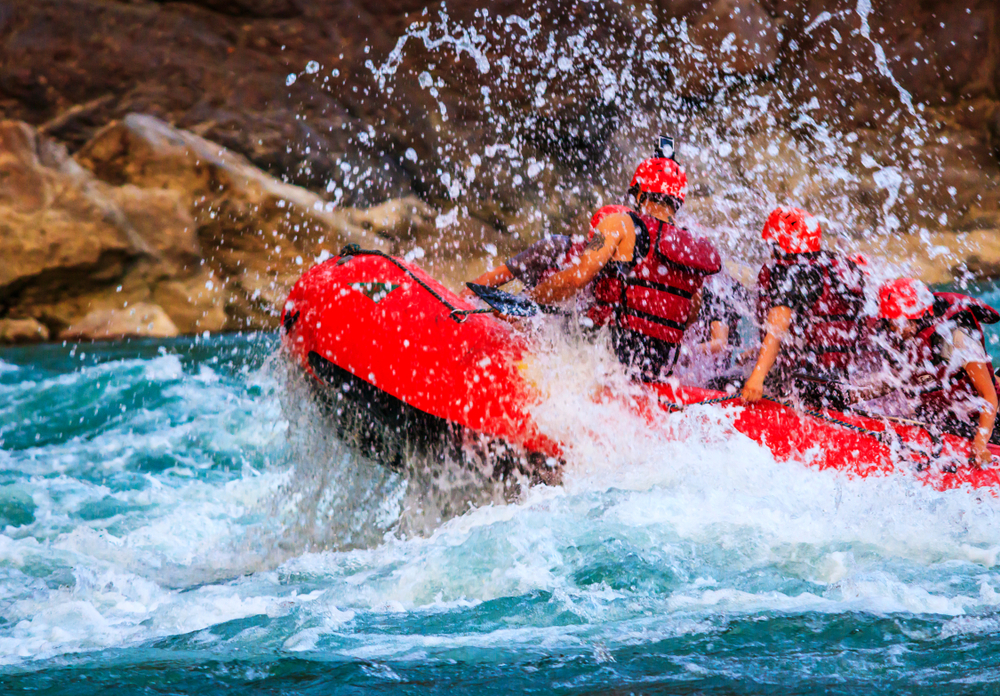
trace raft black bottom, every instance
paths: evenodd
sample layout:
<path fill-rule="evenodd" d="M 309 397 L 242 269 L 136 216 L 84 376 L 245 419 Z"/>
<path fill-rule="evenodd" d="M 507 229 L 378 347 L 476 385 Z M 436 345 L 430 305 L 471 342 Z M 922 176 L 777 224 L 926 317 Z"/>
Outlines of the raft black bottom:
<path fill-rule="evenodd" d="M 497 438 L 486 438 L 448 420 L 426 413 L 387 393 L 312 351 L 308 355 L 309 366 L 322 384 L 314 389 L 321 406 L 336 424 L 340 435 L 353 438 L 366 455 L 398 472 L 405 469 L 407 456 L 412 454 L 443 458 L 450 455 L 455 460 L 480 469 L 489 468 L 491 479 L 505 480 L 516 472 L 528 477 L 534 483 L 558 484 L 561 474 L 561 465 L 550 467 L 544 454 L 526 451 Z"/>

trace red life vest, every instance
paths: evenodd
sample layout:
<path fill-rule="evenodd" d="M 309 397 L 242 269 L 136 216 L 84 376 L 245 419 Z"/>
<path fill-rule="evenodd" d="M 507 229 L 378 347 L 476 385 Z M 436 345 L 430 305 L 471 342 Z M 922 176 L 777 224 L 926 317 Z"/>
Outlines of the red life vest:
<path fill-rule="evenodd" d="M 611 213 L 628 213 L 633 220 L 636 238 L 632 262 L 609 262 L 595 280 L 594 289 L 595 304 L 588 315 L 596 324 L 608 322 L 617 329 L 630 331 L 671 344 L 679 344 L 691 313 L 693 297 L 700 289 L 706 277 L 721 271 L 721 260 L 717 251 L 707 239 L 696 237 L 686 230 L 620 206 L 606 206 L 594 216 L 599 220 Z"/>
<path fill-rule="evenodd" d="M 985 353 L 986 347 L 982 324 L 992 324 L 1000 321 L 1000 314 L 995 309 L 975 298 L 955 293 L 934 293 L 936 299 L 933 311 L 933 318 L 915 336 L 907 353 L 908 362 L 911 370 L 908 374 L 908 380 L 913 386 L 922 387 L 918 394 L 920 401 L 920 409 L 927 414 L 945 414 L 960 402 L 978 398 L 979 394 L 963 369 L 949 372 L 949 364 L 942 354 L 937 336 L 940 330 L 951 333 L 957 328 L 969 328 L 978 335 Z M 993 370 L 991 361 L 988 366 L 992 374 Z"/>
<path fill-rule="evenodd" d="M 816 369 L 846 371 L 852 362 L 854 354 L 867 345 L 867 325 L 859 316 L 864 304 L 864 278 L 856 264 L 838 255 L 823 251 L 777 256 L 763 266 L 758 276 L 757 315 L 762 337 L 766 331 L 765 322 L 771 306 L 771 279 L 774 267 L 807 264 L 819 270 L 822 278 L 822 289 L 820 295 L 807 310 L 798 312 L 793 318 L 789 337 L 777 359 L 783 367 L 811 371 Z"/>

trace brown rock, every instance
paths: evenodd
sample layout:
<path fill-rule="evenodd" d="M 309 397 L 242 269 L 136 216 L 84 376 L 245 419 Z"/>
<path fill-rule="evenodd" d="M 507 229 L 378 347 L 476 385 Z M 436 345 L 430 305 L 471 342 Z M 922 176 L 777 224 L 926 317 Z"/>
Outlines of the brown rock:
<path fill-rule="evenodd" d="M 284 18 L 294 17 L 301 14 L 302 10 L 294 0 L 199 0 L 190 4 L 202 6 L 221 13 L 237 16 L 245 16 L 265 18 L 271 17 Z"/>
<path fill-rule="evenodd" d="M 122 276 L 129 265 L 148 251 L 110 201 L 84 179 L 75 163 L 57 157 L 42 161 L 40 143 L 28 124 L 6 121 L 0 123 L 0 313 L 11 306 L 52 301 L 64 293 L 107 284 Z"/>
<path fill-rule="evenodd" d="M 778 27 L 771 18 L 755 0 L 717 0 L 694 25 L 690 32 L 690 39 L 705 51 L 714 67 L 725 74 L 747 75 L 767 72 L 775 62 L 781 44 Z"/>
<path fill-rule="evenodd" d="M 26 120 L 76 149 L 86 170 L 36 147 L 42 170 L 11 171 L 8 220 L 54 218 L 63 205 L 68 218 L 84 220 L 77 240 L 66 240 L 67 258 L 45 265 L 46 252 L 24 253 L 26 273 L 0 290 L 0 316 L 27 308 L 53 326 L 126 300 L 159 302 L 183 332 L 219 324 L 222 305 L 227 328 L 274 325 L 274 299 L 318 254 L 338 249 L 357 229 L 392 251 L 426 250 L 426 264 L 459 278 L 468 264 L 551 232 L 572 232 L 581 211 L 600 199 L 616 201 L 639 152 L 638 121 L 657 129 L 662 90 L 698 97 L 663 113 L 683 117 L 679 129 L 714 141 L 767 154 L 767 139 L 783 144 L 777 156 L 746 157 L 729 171 L 716 160 L 699 175 L 719 193 L 697 201 L 720 225 L 756 216 L 755 202 L 725 200 L 740 184 L 814 207 L 858 230 L 881 226 L 889 214 L 899 216 L 902 231 L 993 227 L 998 205 L 1000 136 L 988 134 L 1000 91 L 1000 8 L 994 0 L 895 2 L 873 0 L 863 26 L 855 0 L 657 0 L 658 18 L 641 2 L 582 4 L 573 0 L 531 2 L 531 33 L 496 19 L 524 14 L 525 3 L 448 2 L 449 31 L 476 28 L 487 69 L 447 42 L 433 50 L 415 36 L 407 42 L 385 86 L 376 74 L 405 33 L 421 24 L 438 37 L 438 6 L 414 0 L 374 4 L 313 0 L 196 0 L 192 2 L 15 0 L 0 8 L 0 105 L 6 115 Z M 373 204 L 418 193 L 433 208 L 461 211 L 456 223 L 437 228 L 423 212 L 408 220 L 389 209 L 344 213 L 338 223 L 314 214 L 272 185 L 285 182 L 311 187 L 318 203 Z M 860 138 L 844 155 L 845 177 L 831 184 L 829 162 L 798 164 L 788 152 L 823 149 L 821 130 Z M 895 211 L 882 210 L 889 196 L 860 155 L 908 175 Z M 765 117 L 746 127 L 718 115 L 756 92 L 770 96 Z M 267 184 L 242 173 L 249 162 L 220 155 L 190 133 L 227 146 L 273 176 Z M 59 172 L 67 197 L 43 197 L 51 171 Z M 524 175 L 532 160 L 547 158 L 554 168 L 534 179 Z M 572 58 L 569 69 L 544 59 L 550 47 Z M 486 148 L 517 140 L 513 155 L 485 155 Z M 25 237 L 39 251 L 41 230 L 61 229 L 47 222 Z M 473 153 L 484 158 L 471 183 L 465 177 Z M 918 144 L 901 134 L 915 124 L 928 140 Z M 155 128 L 127 115 L 143 112 L 161 119 Z M 563 51 L 585 35 L 585 51 Z M 885 74 L 877 48 L 885 51 L 892 76 Z M 468 184 L 453 191 L 443 173 Z M 671 60 L 646 61 L 651 48 Z M 921 171 L 906 156 L 917 149 Z M 185 292 L 193 305 L 183 320 Z M 719 103 L 706 100 L 724 86 Z M 683 43 L 682 21 L 693 41 Z"/>
<path fill-rule="evenodd" d="M 349 217 L 352 223 L 362 229 L 370 231 L 382 238 L 392 240 L 410 240 L 431 235 L 436 231 L 435 222 L 439 212 L 413 195 L 405 198 L 392 200 L 366 209 L 358 209 L 350 212 Z"/>
<path fill-rule="evenodd" d="M 997 95 L 993 83 L 1000 59 L 999 11 L 996 2 L 941 3 L 936 7 L 919 10 L 914 7 L 908 15 L 884 18 L 892 50 L 888 58 L 888 65 L 902 85 L 918 100 L 935 106 L 988 94 Z"/>
<path fill-rule="evenodd" d="M 859 249 L 871 257 L 898 269 L 899 274 L 916 277 L 933 284 L 950 283 L 969 275 L 979 278 L 1000 278 L 1000 229 L 983 229 L 960 234 L 944 232 L 932 233 L 924 239 L 917 235 L 903 235 L 886 239 L 860 240 Z"/>
<path fill-rule="evenodd" d="M 14 121 L 0 123 L 0 173 L 7 173 L 0 180 L 0 312 L 33 317 L 58 330 L 90 311 L 147 300 L 158 283 L 169 277 L 184 278 L 202 273 L 201 256 L 189 203 L 183 204 L 177 192 L 105 185 L 66 154 L 64 149 L 44 138 L 37 137 L 29 126 Z M 197 314 L 209 313 L 211 308 L 204 304 L 194 309 Z"/>
<path fill-rule="evenodd" d="M 118 208 L 128 221 L 132 229 L 158 256 L 160 261 L 170 266 L 172 273 L 182 273 L 185 268 L 197 266 L 203 256 L 197 235 L 196 224 L 191 212 L 191 202 L 185 199 L 180 191 L 163 188 L 140 188 L 130 184 L 119 187 L 106 187 L 107 196 Z"/>
<path fill-rule="evenodd" d="M 675 59 L 673 74 L 674 87 L 683 95 L 701 98 L 707 97 L 723 89 L 726 79 L 734 76 L 745 77 L 765 74 L 772 69 L 781 47 L 781 36 L 779 26 L 761 7 L 757 0 L 714 0 L 714 2 L 681 6 L 685 11 L 685 21 L 689 27 L 686 37 L 672 37 L 669 52 Z"/>
<path fill-rule="evenodd" d="M 281 303 L 294 280 L 322 253 L 336 253 L 346 242 L 379 249 L 408 244 L 434 230 L 436 211 L 415 198 L 388 202 L 370 210 L 338 209 L 311 192 L 280 182 L 218 145 L 147 116 L 132 115 L 104 129 L 71 159 L 64 149 L 37 135 L 25 123 L 0 122 L 0 318 L 10 313 L 37 319 L 57 330 L 69 326 L 70 335 L 104 336 L 94 323 L 111 323 L 111 332 L 128 333 L 129 328 L 115 329 L 123 306 L 155 307 L 171 320 L 169 327 L 151 314 L 155 332 L 193 332 L 275 327 Z"/>
<path fill-rule="evenodd" d="M 659 0 L 656 4 L 661 18 L 666 20 L 673 19 L 688 19 L 704 14 L 713 3 L 713 0 Z"/>
<path fill-rule="evenodd" d="M 309 191 L 283 183 L 254 167 L 246 159 L 194 134 L 178 130 L 151 116 L 133 114 L 101 131 L 76 154 L 76 160 L 140 208 L 152 202 L 179 213 L 170 218 L 179 222 L 149 237 L 150 244 L 171 250 L 176 263 L 199 264 L 202 248 L 211 276 L 191 283 L 174 283 L 155 296 L 164 298 L 173 313 L 180 308 L 180 288 L 187 288 L 202 300 L 177 319 L 184 330 L 213 330 L 219 327 L 218 304 L 203 304 L 208 295 L 221 298 L 227 314 L 226 329 L 275 327 L 281 301 L 294 281 L 323 249 L 335 254 L 346 243 L 356 243 L 366 248 L 388 249 L 386 238 L 405 233 L 411 227 L 426 226 L 427 205 L 386 203 L 382 208 L 367 212 L 337 208 Z M 155 231 L 160 212 L 149 206 L 148 224 L 138 221 L 142 230 Z"/>
<path fill-rule="evenodd" d="M 33 319 L 0 319 L 0 344 L 15 344 L 45 341 L 49 339 L 49 331 L 44 325 Z"/>
<path fill-rule="evenodd" d="M 205 270 L 188 278 L 171 279 L 158 283 L 152 291 L 151 300 L 163 308 L 182 334 L 194 334 L 206 331 L 217 332 L 225 330 L 229 321 L 226 312 L 227 303 L 231 302 L 221 281 L 211 275 L 209 271 Z"/>
<path fill-rule="evenodd" d="M 989 131 L 991 151 L 995 159 L 1000 163 L 1000 106 L 994 109 L 993 117 L 989 121 Z"/>
<path fill-rule="evenodd" d="M 60 333 L 60 338 L 64 340 L 110 340 L 131 337 L 152 337 L 165 338 L 179 335 L 178 329 L 163 309 L 156 304 L 138 303 L 128 307 L 92 311 Z"/>
<path fill-rule="evenodd" d="M 379 247 L 380 243 L 369 231 L 352 223 L 352 213 L 335 207 L 309 191 L 283 183 L 254 167 L 245 158 L 194 134 L 176 129 L 150 115 L 130 114 L 123 121 L 112 124 L 100 132 L 77 153 L 76 159 L 103 181 L 121 186 L 128 184 L 147 189 L 167 189 L 181 192 L 187 201 L 194 202 L 195 222 L 202 226 L 225 215 L 236 217 L 253 215 L 259 227 L 277 229 L 290 237 L 327 236 L 335 233 L 344 241 Z"/>

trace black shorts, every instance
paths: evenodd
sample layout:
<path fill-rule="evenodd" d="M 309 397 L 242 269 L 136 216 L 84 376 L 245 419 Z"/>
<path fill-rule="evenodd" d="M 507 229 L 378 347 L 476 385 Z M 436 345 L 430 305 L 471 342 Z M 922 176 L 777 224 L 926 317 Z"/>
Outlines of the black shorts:
<path fill-rule="evenodd" d="M 619 360 L 634 370 L 639 381 L 649 382 L 662 381 L 671 374 L 678 357 L 680 348 L 678 344 L 668 342 L 625 329 L 613 327 L 611 335 L 613 347 Z"/>
<path fill-rule="evenodd" d="M 765 396 L 786 399 L 791 399 L 808 408 L 818 409 L 824 408 L 842 411 L 847 410 L 847 401 L 841 385 L 847 382 L 846 375 L 835 372 L 818 373 L 814 375 L 801 368 L 796 369 L 784 366 L 775 366 L 768 375 L 765 382 Z"/>

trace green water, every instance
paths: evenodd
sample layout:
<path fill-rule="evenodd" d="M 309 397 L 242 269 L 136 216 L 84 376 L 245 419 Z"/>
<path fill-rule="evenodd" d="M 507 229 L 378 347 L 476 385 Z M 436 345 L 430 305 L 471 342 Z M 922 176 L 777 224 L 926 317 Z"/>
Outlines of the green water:
<path fill-rule="evenodd" d="M 906 476 L 860 481 L 772 459 L 765 449 L 711 424 L 692 422 L 688 440 L 657 441 L 623 413 L 604 437 L 573 449 L 565 486 L 533 489 L 519 503 L 484 505 L 431 526 L 424 536 L 405 536 L 399 524 L 422 494 L 411 483 L 352 454 L 313 412 L 290 412 L 274 336 L 254 335 L 153 342 L 30 347 L 0 351 L 0 690 L 7 693 L 246 693 L 309 694 L 378 692 L 539 693 L 990 693 L 1000 676 L 1000 502 L 964 491 L 934 492 Z M 564 416 L 570 423 L 593 416 L 577 403 Z"/>

